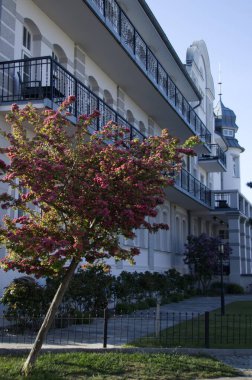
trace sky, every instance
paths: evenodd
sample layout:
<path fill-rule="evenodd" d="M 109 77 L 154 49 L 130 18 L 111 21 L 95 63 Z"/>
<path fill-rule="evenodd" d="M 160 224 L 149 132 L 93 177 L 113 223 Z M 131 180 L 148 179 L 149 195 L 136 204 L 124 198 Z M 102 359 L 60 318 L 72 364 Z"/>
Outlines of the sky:
<path fill-rule="evenodd" d="M 215 88 L 215 105 L 218 101 L 219 87 L 219 66 L 221 70 L 222 94 L 223 104 L 234 111 L 236 115 L 236 123 L 239 129 L 236 135 L 240 145 L 245 148 L 245 152 L 240 155 L 241 177 L 241 192 L 252 204 L 252 190 L 246 186 L 247 182 L 252 181 L 252 133 L 252 0 L 145 0 L 154 14 L 182 62 L 185 63 L 187 48 L 195 41 L 203 39 L 207 45 Z"/>

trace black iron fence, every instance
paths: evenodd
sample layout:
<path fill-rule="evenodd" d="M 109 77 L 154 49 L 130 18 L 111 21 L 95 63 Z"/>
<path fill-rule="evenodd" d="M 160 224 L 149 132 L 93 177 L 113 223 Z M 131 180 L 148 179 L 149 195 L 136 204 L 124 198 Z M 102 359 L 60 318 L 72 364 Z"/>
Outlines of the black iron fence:
<path fill-rule="evenodd" d="M 47 336 L 45 343 L 56 345 L 72 345 L 99 346 L 104 347 L 111 346 L 118 347 L 128 344 L 138 347 L 179 347 L 234 348 L 252 348 L 252 315 L 226 315 L 214 314 L 207 312 L 203 314 L 189 313 L 163 313 L 159 314 L 139 312 L 129 315 L 113 315 L 106 310 L 98 315 L 65 315 L 57 316 Z M 43 318 L 29 318 L 25 321 L 23 317 L 8 322 L 1 316 L 0 343 L 33 343 L 37 332 Z"/>
<path fill-rule="evenodd" d="M 165 98 L 187 122 L 195 133 L 200 136 L 202 140 L 207 144 L 211 144 L 211 134 L 189 103 L 174 83 L 162 65 L 158 60 L 134 26 L 121 8 L 115 0 L 86 0 L 95 12 L 106 24 L 113 34 L 120 42 L 122 46 L 134 59 L 137 65 L 141 67 L 141 68 Z"/>
<path fill-rule="evenodd" d="M 131 139 L 138 138 L 142 141 L 145 136 L 121 116 L 67 70 L 61 65 L 49 56 L 45 57 L 33 58 L 10 61 L 0 62 L 0 103 L 10 103 L 24 101 L 49 100 L 51 108 L 58 104 L 61 104 L 68 96 L 73 95 L 76 99 L 75 103 L 70 106 L 69 110 L 73 116 L 77 117 L 84 114 L 88 115 L 97 110 L 99 111 L 101 116 L 97 118 L 95 124 L 92 126 L 94 130 L 98 130 L 109 121 L 113 120 L 120 125 L 128 127 Z"/>

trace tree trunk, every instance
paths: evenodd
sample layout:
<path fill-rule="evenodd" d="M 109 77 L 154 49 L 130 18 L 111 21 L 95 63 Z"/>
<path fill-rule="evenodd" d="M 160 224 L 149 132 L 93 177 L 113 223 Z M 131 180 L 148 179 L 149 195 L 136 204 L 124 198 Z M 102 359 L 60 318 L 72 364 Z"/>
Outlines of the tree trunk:
<path fill-rule="evenodd" d="M 72 259 L 71 263 L 65 274 L 61 283 L 59 286 L 51 304 L 48 310 L 37 336 L 32 348 L 21 370 L 21 374 L 27 376 L 31 371 L 36 361 L 41 349 L 43 342 L 54 319 L 59 306 L 67 289 L 75 271 L 79 263 L 80 260 Z"/>

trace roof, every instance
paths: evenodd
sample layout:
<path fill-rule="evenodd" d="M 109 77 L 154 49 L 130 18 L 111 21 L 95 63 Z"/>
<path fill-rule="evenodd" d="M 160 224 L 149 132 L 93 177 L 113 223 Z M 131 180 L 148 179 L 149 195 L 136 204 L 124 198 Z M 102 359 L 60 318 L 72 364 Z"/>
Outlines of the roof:
<path fill-rule="evenodd" d="M 216 127 L 230 128 L 234 128 L 236 132 L 238 130 L 238 126 L 236 124 L 236 116 L 234 112 L 234 111 L 229 108 L 225 107 L 221 99 L 221 97 L 215 108 L 214 109 L 215 119 L 215 123 Z"/>
<path fill-rule="evenodd" d="M 231 129 L 235 132 L 237 132 L 238 128 L 237 124 L 236 123 L 236 116 L 234 112 L 234 111 L 227 107 L 225 107 L 222 101 L 220 95 L 220 99 L 219 101 L 214 109 L 215 119 L 215 132 L 219 135 L 220 135 L 222 139 L 228 148 L 235 148 L 240 149 L 242 153 L 245 149 L 239 145 L 239 143 L 237 139 L 233 136 L 224 136 L 223 133 L 223 129 L 227 129 L 225 128 Z"/>
<path fill-rule="evenodd" d="M 188 73 L 186 69 L 186 65 L 182 63 L 182 62 L 166 35 L 156 18 L 148 5 L 145 0 L 138 0 L 138 1 L 148 17 L 158 33 L 164 43 L 172 55 L 178 66 L 188 82 L 193 89 L 199 100 L 202 100 L 202 96 L 199 91 L 197 87 Z"/>
<path fill-rule="evenodd" d="M 222 137 L 228 147 L 240 149 L 243 152 L 245 149 L 239 145 L 239 143 L 237 139 L 233 137 L 229 137 L 223 136 Z"/>

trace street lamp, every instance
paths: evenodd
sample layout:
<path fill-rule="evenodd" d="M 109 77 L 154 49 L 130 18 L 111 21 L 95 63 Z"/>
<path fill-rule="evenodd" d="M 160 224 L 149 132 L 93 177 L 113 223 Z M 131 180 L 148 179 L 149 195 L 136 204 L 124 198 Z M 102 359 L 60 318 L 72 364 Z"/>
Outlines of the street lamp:
<path fill-rule="evenodd" d="M 224 316 L 225 314 L 225 305 L 224 292 L 223 275 L 223 261 L 224 249 L 224 245 L 222 242 L 219 246 L 220 266 L 221 285 L 221 315 Z"/>

